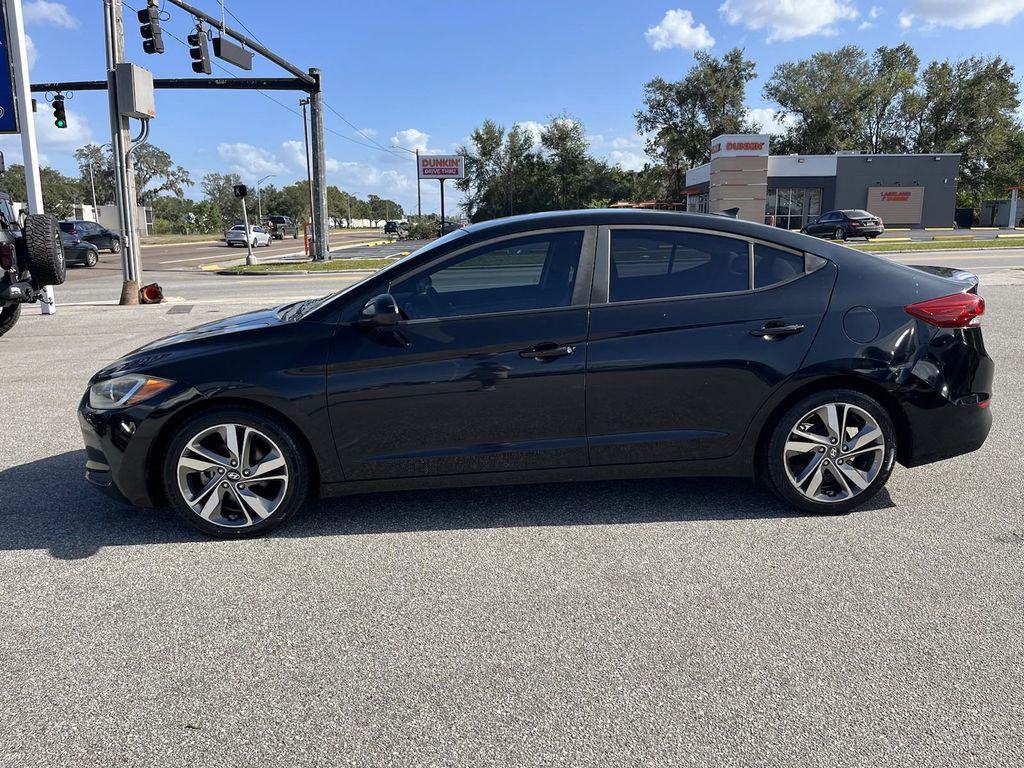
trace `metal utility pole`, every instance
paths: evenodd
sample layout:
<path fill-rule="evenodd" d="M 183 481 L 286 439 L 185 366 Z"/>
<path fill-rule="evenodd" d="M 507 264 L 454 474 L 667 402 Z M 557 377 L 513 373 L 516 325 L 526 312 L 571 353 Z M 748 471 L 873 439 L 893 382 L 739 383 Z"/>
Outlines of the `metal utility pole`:
<path fill-rule="evenodd" d="M 250 230 L 247 213 L 246 198 L 241 196 L 240 200 L 243 212 L 243 221 L 245 229 L 247 255 L 245 264 L 250 266 L 257 263 L 253 255 L 252 244 L 253 234 Z"/>
<path fill-rule="evenodd" d="M 299 100 L 299 103 L 302 108 L 305 156 L 307 171 L 307 185 L 309 197 L 310 209 L 310 222 L 315 215 L 315 210 L 313 194 L 312 173 L 312 168 L 310 156 L 309 137 L 307 113 L 307 107 L 310 103 L 310 98 Z M 315 238 L 315 229 L 313 234 Z M 313 258 L 316 258 L 314 253 Z"/>
<path fill-rule="evenodd" d="M 44 213 L 43 205 L 35 129 L 28 69 L 27 48 L 21 0 L 5 0 L 11 47 L 12 68 L 22 144 L 26 182 L 27 202 L 30 215 Z M 57 312 L 52 286 L 45 286 L 41 302 L 41 312 L 48 315 Z"/>
<path fill-rule="evenodd" d="M 262 182 L 269 178 L 276 176 L 274 174 L 270 174 L 263 177 L 257 181 L 257 189 L 258 211 L 258 220 L 261 224 L 263 220 L 261 198 L 261 186 Z"/>
<path fill-rule="evenodd" d="M 134 164 L 131 155 L 131 140 L 129 119 L 119 113 L 115 72 L 116 66 L 124 60 L 124 33 L 121 0 L 104 0 L 107 83 L 112 142 L 112 152 L 115 175 L 115 200 L 118 210 L 123 242 L 122 253 L 123 280 L 120 304 L 138 304 L 140 283 L 142 278 L 136 222 L 136 198 Z"/>
<path fill-rule="evenodd" d="M 418 147 L 415 152 L 416 158 L 416 170 L 415 174 L 417 182 L 417 213 L 418 221 L 422 219 L 421 188 L 421 181 L 419 177 L 420 161 Z"/>
<path fill-rule="evenodd" d="M 98 223 L 98 209 L 95 186 L 93 164 L 91 159 L 89 163 L 90 181 L 92 196 L 93 217 Z"/>
<path fill-rule="evenodd" d="M 314 207 L 311 211 L 313 217 L 314 239 L 314 261 L 322 261 L 330 259 L 329 246 L 329 234 L 327 220 L 326 181 L 326 157 L 324 127 L 324 114 L 321 75 L 320 68 L 311 68 L 308 73 L 315 79 L 317 86 L 310 94 L 310 128 L 311 138 L 310 145 L 313 174 L 313 181 L 311 189 Z"/>

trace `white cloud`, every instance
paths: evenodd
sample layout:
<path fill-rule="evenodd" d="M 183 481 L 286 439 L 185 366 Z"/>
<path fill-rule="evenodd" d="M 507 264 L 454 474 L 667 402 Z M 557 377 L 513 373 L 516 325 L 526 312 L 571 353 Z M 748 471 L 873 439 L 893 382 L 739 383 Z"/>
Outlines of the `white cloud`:
<path fill-rule="evenodd" d="M 542 132 L 546 125 L 537 121 L 530 120 L 526 121 L 520 121 L 515 124 L 532 136 L 532 147 L 535 151 L 541 147 L 541 138 Z"/>
<path fill-rule="evenodd" d="M 411 128 L 399 131 L 391 137 L 391 144 L 399 146 L 411 150 L 418 150 L 426 153 L 429 139 L 429 134 L 414 128 Z"/>
<path fill-rule="evenodd" d="M 636 152 L 625 150 L 614 150 L 608 153 L 607 158 L 612 165 L 616 165 L 626 170 L 638 171 L 642 169 L 648 160 L 645 155 Z"/>
<path fill-rule="evenodd" d="M 58 170 L 77 177 L 77 166 L 73 157 L 74 150 L 95 140 L 88 119 L 82 114 L 66 108 L 68 127 L 64 129 L 58 129 L 54 124 L 51 105 L 40 99 L 38 112 L 34 116 L 40 165 L 49 165 L 55 160 Z M 20 135 L 0 136 L 0 148 L 8 165 L 24 162 Z"/>
<path fill-rule="evenodd" d="M 25 36 L 26 46 L 26 54 L 29 68 L 33 68 L 38 57 L 38 51 L 32 37 L 26 34 Z"/>
<path fill-rule="evenodd" d="M 871 6 L 868 15 L 870 20 L 876 20 L 881 14 L 883 9 L 878 6 Z"/>
<path fill-rule="evenodd" d="M 296 140 L 283 141 L 281 146 L 286 159 L 293 167 L 305 170 L 306 166 L 306 153 L 304 143 Z"/>
<path fill-rule="evenodd" d="M 688 10 L 675 9 L 667 11 L 662 20 L 656 25 L 650 27 L 645 33 L 645 37 L 649 45 L 656 51 L 677 47 L 692 51 L 710 48 L 715 45 L 715 40 L 704 24 L 696 24 L 692 12 Z"/>
<path fill-rule="evenodd" d="M 785 41 L 816 34 L 832 35 L 836 33 L 835 23 L 846 21 L 853 21 L 860 15 L 853 6 L 841 0 L 818 0 L 811 4 L 804 0 L 725 0 L 718 9 L 727 23 L 734 25 L 740 24 L 751 30 L 758 31 L 764 29 L 768 31 L 767 42 Z"/>
<path fill-rule="evenodd" d="M 375 129 L 369 127 L 365 127 L 360 129 L 359 128 L 359 132 L 366 136 L 371 138 L 376 137 L 378 131 Z"/>
<path fill-rule="evenodd" d="M 759 124 L 762 132 L 771 135 L 780 135 L 785 133 L 787 127 L 795 124 L 796 118 L 791 115 L 784 117 L 781 122 L 776 120 L 777 113 L 775 109 L 767 107 L 747 109 L 747 117 L 748 121 Z"/>
<path fill-rule="evenodd" d="M 287 174 L 290 168 L 273 153 L 265 149 L 244 143 L 220 143 L 217 147 L 217 153 L 220 161 L 226 165 L 229 172 L 238 173 L 245 181 L 254 181 L 258 178 L 269 174 L 280 175 Z"/>
<path fill-rule="evenodd" d="M 1024 10 L 1024 0 L 973 0 L 969 3 L 962 0 L 909 0 L 905 8 L 899 15 L 899 23 L 902 28 L 907 29 L 918 24 L 925 26 L 948 26 L 958 29 L 975 28 L 994 23 L 1007 23 Z"/>
<path fill-rule="evenodd" d="M 46 0 L 33 0 L 23 6 L 24 19 L 26 24 L 36 23 L 54 25 L 70 29 L 78 28 L 79 24 L 78 20 L 72 15 L 65 4 Z"/>

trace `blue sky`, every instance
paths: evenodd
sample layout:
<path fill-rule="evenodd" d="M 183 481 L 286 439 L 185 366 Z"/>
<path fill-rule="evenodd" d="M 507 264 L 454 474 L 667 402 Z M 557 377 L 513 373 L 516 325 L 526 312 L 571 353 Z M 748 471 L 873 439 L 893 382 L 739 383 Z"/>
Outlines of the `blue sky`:
<path fill-rule="evenodd" d="M 776 63 L 854 42 L 866 48 L 910 42 L 924 61 L 978 54 L 1005 56 L 1024 76 L 1024 60 L 1018 38 L 1024 29 L 1024 0 L 813 0 L 714 0 L 710 2 L 620 2 L 601 0 L 393 0 L 387 4 L 304 0 L 226 0 L 228 26 L 240 27 L 235 17 L 270 48 L 303 68 L 319 66 L 324 73 L 325 99 L 336 112 L 327 111 L 329 180 L 350 192 L 392 197 L 414 211 L 416 192 L 412 154 L 378 149 L 396 143 L 433 152 L 454 150 L 487 117 L 506 125 L 525 123 L 536 128 L 564 111 L 584 121 L 594 153 L 631 169 L 643 165 L 643 141 L 636 134 L 632 115 L 641 103 L 643 83 L 654 76 L 679 79 L 692 64 L 694 49 L 720 54 L 738 45 L 758 64 L 758 79 L 748 90 L 748 104 L 760 120 L 770 119 L 770 106 L 761 96 L 761 85 Z M 271 183 L 284 184 L 305 176 L 299 93 L 271 93 L 284 107 L 255 92 L 159 92 L 150 140 L 191 171 L 197 184 L 189 194 L 199 198 L 198 181 L 208 171 L 239 172 L 249 181 L 273 173 Z M 34 81 L 103 79 L 102 0 L 23 0 L 31 44 L 31 76 Z M 69 174 L 76 171 L 72 151 L 83 143 L 110 141 L 104 93 L 82 92 L 67 102 L 70 129 L 55 130 L 48 108 L 38 112 L 40 149 L 47 163 Z M 169 35 L 184 39 L 194 23 L 182 10 L 165 3 L 166 54 L 145 56 L 134 12 L 145 0 L 126 0 L 125 15 L 128 59 L 152 70 L 156 76 L 191 76 L 187 48 Z M 18 138 L 5 136 L 0 143 L 10 162 L 21 159 Z M 424 211 L 437 210 L 437 184 L 423 183 Z M 284 73 L 258 58 L 253 75 L 277 76 Z M 219 0 L 191 0 L 210 13 L 219 13 Z"/>

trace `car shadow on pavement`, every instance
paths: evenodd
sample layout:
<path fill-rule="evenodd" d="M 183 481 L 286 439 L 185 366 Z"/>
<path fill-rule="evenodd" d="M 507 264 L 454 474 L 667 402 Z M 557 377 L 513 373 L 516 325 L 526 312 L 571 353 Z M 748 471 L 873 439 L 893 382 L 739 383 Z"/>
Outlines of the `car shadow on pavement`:
<path fill-rule="evenodd" d="M 390 492 L 319 500 L 312 503 L 274 536 L 293 538 L 512 527 L 602 525 L 804 517 L 750 481 L 731 479 L 647 479 L 635 480 Z M 83 477 L 84 451 L 72 451 L 0 471 L 0 551 L 45 549 L 56 559 L 79 559 L 93 556 L 101 547 L 215 541 L 192 529 L 169 510 L 145 510 L 119 504 L 89 486 Z M 894 507 L 888 491 L 884 489 L 857 512 Z"/>

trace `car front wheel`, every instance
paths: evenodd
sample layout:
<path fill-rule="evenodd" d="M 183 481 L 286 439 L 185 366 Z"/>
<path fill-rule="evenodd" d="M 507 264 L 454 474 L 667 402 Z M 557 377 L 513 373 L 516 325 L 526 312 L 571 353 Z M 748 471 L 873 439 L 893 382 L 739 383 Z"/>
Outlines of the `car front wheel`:
<path fill-rule="evenodd" d="M 842 514 L 866 502 L 884 486 L 891 473 L 895 459 L 896 435 L 891 419 L 885 409 L 874 399 L 854 390 L 836 389 L 812 394 L 792 406 L 774 425 L 763 460 L 768 482 L 777 495 L 799 510 L 820 514 Z"/>
<path fill-rule="evenodd" d="M 113 238 L 112 243 L 110 250 L 111 253 L 119 253 L 121 249 L 121 243 L 119 238 Z"/>
<path fill-rule="evenodd" d="M 205 533 L 224 538 L 249 538 L 267 533 L 290 519 L 303 505 L 310 492 L 310 471 L 299 439 L 290 427 L 257 411 L 239 408 L 226 408 L 200 414 L 179 427 L 170 440 L 163 467 L 164 491 L 173 508 L 186 521 Z"/>
<path fill-rule="evenodd" d="M 87 252 L 85 263 L 86 267 L 92 268 L 96 266 L 98 262 L 98 258 L 97 251 L 91 250 Z"/>

